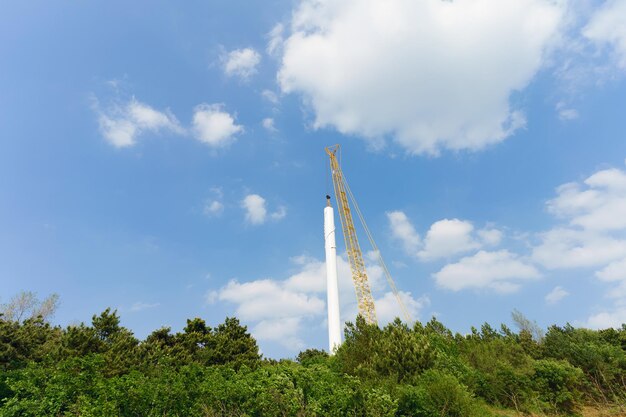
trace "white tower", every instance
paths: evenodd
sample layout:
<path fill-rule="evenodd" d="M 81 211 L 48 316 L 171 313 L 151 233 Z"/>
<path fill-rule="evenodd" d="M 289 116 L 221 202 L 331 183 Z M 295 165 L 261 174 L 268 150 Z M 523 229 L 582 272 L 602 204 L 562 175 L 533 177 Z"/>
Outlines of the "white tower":
<path fill-rule="evenodd" d="M 327 196 L 327 206 L 324 210 L 324 224 L 325 246 L 326 261 L 327 283 L 328 328 L 329 336 L 329 351 L 331 355 L 341 345 L 341 329 L 339 303 L 338 288 L 336 247 L 335 234 L 334 211 L 330 204 L 330 196 Z"/>

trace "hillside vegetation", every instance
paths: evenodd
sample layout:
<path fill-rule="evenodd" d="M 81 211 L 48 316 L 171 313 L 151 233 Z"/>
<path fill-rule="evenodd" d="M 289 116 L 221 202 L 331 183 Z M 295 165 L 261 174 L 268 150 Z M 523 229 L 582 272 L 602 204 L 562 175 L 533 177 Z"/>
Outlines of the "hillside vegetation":
<path fill-rule="evenodd" d="M 20 320 L 15 317 L 0 316 L 0 416 L 205 416 L 422 416 L 426 417 L 512 415 L 581 415 L 584 406 L 620 412 L 626 403 L 626 327 L 596 331 L 571 327 L 550 327 L 544 336 L 525 329 L 515 332 L 504 326 L 497 330 L 486 324 L 467 335 L 454 334 L 435 319 L 409 327 L 398 320 L 382 328 L 366 324 L 361 318 L 347 325 L 344 343 L 332 358 L 322 351 L 308 350 L 300 353 L 295 361 L 262 359 L 256 342 L 236 318 L 228 318 L 214 329 L 198 318 L 188 320 L 183 332 L 172 334 L 169 328 L 157 329 L 142 342 L 121 325 L 117 313 L 108 309 L 93 318 L 92 323 L 62 328 L 50 324 L 41 316 Z"/>

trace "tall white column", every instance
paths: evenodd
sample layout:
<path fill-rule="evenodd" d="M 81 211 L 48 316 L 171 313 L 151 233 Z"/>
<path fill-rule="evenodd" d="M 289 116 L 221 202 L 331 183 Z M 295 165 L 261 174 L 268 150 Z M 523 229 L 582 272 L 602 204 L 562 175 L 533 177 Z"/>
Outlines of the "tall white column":
<path fill-rule="evenodd" d="M 336 242 L 335 237 L 334 211 L 330 204 L 330 199 L 328 196 L 328 205 L 324 210 L 324 224 L 325 244 L 327 283 L 328 328 L 329 338 L 329 351 L 331 355 L 341 345 L 341 330 L 338 289 L 337 268 Z"/>

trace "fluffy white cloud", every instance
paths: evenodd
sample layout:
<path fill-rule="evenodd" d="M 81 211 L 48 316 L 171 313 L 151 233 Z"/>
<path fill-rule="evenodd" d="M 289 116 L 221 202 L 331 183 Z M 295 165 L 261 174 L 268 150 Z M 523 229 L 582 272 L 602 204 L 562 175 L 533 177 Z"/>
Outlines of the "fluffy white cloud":
<path fill-rule="evenodd" d="M 610 298 L 616 299 L 618 303 L 626 304 L 626 258 L 619 260 L 611 263 L 601 270 L 597 271 L 595 275 L 601 280 L 615 285 L 608 290 L 607 296 Z"/>
<path fill-rule="evenodd" d="M 227 76 L 237 76 L 243 79 L 247 79 L 257 72 L 256 68 L 261 60 L 261 56 L 258 52 L 251 48 L 244 48 L 231 51 L 222 58 L 224 71 Z"/>
<path fill-rule="evenodd" d="M 409 220 L 404 212 L 400 211 L 395 211 L 391 212 L 386 212 L 393 237 L 401 241 L 406 252 L 411 255 L 414 256 L 421 244 L 420 238 L 414 227 Z"/>
<path fill-rule="evenodd" d="M 456 263 L 449 264 L 433 275 L 438 285 L 444 288 L 457 291 L 468 288 L 483 288 L 492 289 L 498 292 L 507 293 L 516 291 L 519 287 L 518 281 L 536 279 L 541 276 L 535 267 L 525 262 L 515 255 L 506 250 L 492 252 L 480 251 L 473 256 L 465 257 Z"/>
<path fill-rule="evenodd" d="M 381 297 L 376 299 L 375 302 L 376 312 L 378 321 L 381 326 L 392 321 L 397 317 L 404 318 L 404 316 L 395 295 L 391 292 L 387 292 Z M 399 291 L 399 296 L 412 319 L 415 319 L 419 318 L 421 311 L 430 305 L 430 301 L 429 297 L 425 296 L 415 299 L 407 292 Z"/>
<path fill-rule="evenodd" d="M 603 234 L 565 228 L 555 228 L 541 235 L 541 243 L 533 248 L 532 255 L 533 260 L 551 269 L 602 266 L 612 261 L 626 256 L 626 240 L 617 239 Z"/>
<path fill-rule="evenodd" d="M 589 39 L 601 45 L 609 45 L 612 47 L 617 63 L 622 69 L 626 69 L 626 0 L 607 0 L 599 9 L 595 11 L 588 24 L 583 30 L 583 35 Z"/>
<path fill-rule="evenodd" d="M 236 313 L 242 320 L 253 323 L 252 332 L 259 340 L 267 340 L 277 342 L 291 350 L 302 349 L 305 326 L 318 325 L 326 314 L 325 296 L 326 288 L 326 262 L 304 255 L 290 259 L 296 268 L 292 275 L 283 280 L 263 279 L 243 283 L 233 280 L 219 290 L 208 292 L 206 298 L 211 301 L 220 300 L 236 304 Z M 339 295 L 342 321 L 354 321 L 357 313 L 357 307 L 350 267 L 345 258 L 340 256 L 337 260 Z M 379 297 L 374 294 L 377 313 L 381 324 L 385 324 L 401 314 L 393 293 L 389 292 Z M 410 293 L 401 292 L 400 296 L 413 318 L 417 318 L 420 312 L 429 302 L 428 297 L 413 298 Z M 380 291 L 384 283 L 381 269 L 371 264 L 371 254 L 366 254 L 366 266 L 373 291 Z"/>
<path fill-rule="evenodd" d="M 591 316 L 589 318 L 585 323 L 586 327 L 597 329 L 616 328 L 621 328 L 622 324 L 626 323 L 626 307 L 622 306 L 614 309 L 594 314 Z"/>
<path fill-rule="evenodd" d="M 282 282 L 266 279 L 242 283 L 232 281 L 219 291 L 219 300 L 228 301 L 238 305 L 236 312 L 238 317 L 244 320 L 257 320 L 314 315 L 319 315 L 324 312 L 325 304 L 318 296 L 291 290 L 285 287 Z"/>
<path fill-rule="evenodd" d="M 133 98 L 127 103 L 122 105 L 118 104 L 112 106 L 106 110 L 102 110 L 96 106 L 100 130 L 105 139 L 115 147 L 127 147 L 135 145 L 138 136 L 145 132 L 151 132 L 155 133 L 163 131 L 167 131 L 177 134 L 183 134 L 184 130 L 180 125 L 175 116 L 168 110 L 164 112 L 159 111 L 144 103 L 142 103 Z"/>
<path fill-rule="evenodd" d="M 500 230 L 492 228 L 486 228 L 478 231 L 477 232 L 479 238 L 482 243 L 489 246 L 495 246 L 499 245 L 502 240 L 503 234 Z"/>
<path fill-rule="evenodd" d="M 570 224 L 590 230 L 604 231 L 626 229 L 626 177 L 626 173 L 618 169 L 608 169 L 597 172 L 584 181 L 584 186 L 577 183 L 567 183 L 557 188 L 557 197 L 548 202 L 548 209 L 557 216 L 569 219 Z"/>
<path fill-rule="evenodd" d="M 406 215 L 401 211 L 394 211 L 387 214 L 392 237 L 398 240 L 402 243 L 407 254 L 418 258 L 423 261 L 430 261 L 447 257 L 478 249 L 484 246 L 496 246 L 500 244 L 503 235 L 501 231 L 491 226 L 475 231 L 474 227 L 471 222 L 457 219 L 442 219 L 432 224 L 427 232 L 423 241 Z"/>
<path fill-rule="evenodd" d="M 596 272 L 596 276 L 600 279 L 604 281 L 610 282 L 621 281 L 626 281 L 626 258 L 615 262 L 608 265 L 600 271 Z"/>
<path fill-rule="evenodd" d="M 261 320 L 252 330 L 252 334 L 254 334 L 255 338 L 261 341 L 271 341 L 276 342 L 294 351 L 303 349 L 305 345 L 301 338 L 297 336 L 301 330 L 302 318 L 298 317 L 287 317 L 273 320 Z"/>
<path fill-rule="evenodd" d="M 480 244 L 473 239 L 472 234 L 474 227 L 470 222 L 457 219 L 443 219 L 432 224 L 426 235 L 424 242 L 424 249 L 418 252 L 418 257 L 423 260 L 432 260 L 447 257 L 479 248 Z"/>
<path fill-rule="evenodd" d="M 242 201 L 242 207 L 246 210 L 245 217 L 246 221 L 251 224 L 256 225 L 263 224 L 266 220 L 267 215 L 266 202 L 264 198 L 257 194 L 250 194 L 245 197 Z"/>
<path fill-rule="evenodd" d="M 521 0 L 513 2 L 494 0 L 443 1 L 383 0 L 302 0 L 293 13 L 288 37 L 277 30 L 271 38 L 269 50 L 282 50 L 278 80 L 283 93 L 300 93 L 315 114 L 314 127 L 332 126 L 344 134 L 357 134 L 375 142 L 391 134 L 397 143 L 412 153 L 436 153 L 441 149 L 477 149 L 503 140 L 525 125 L 525 116 L 508 102 L 512 93 L 524 89 L 545 63 L 547 52 L 559 34 L 566 2 L 549 0 Z"/>
<path fill-rule="evenodd" d="M 557 286 L 545 296 L 545 301 L 549 304 L 555 304 L 562 300 L 564 298 L 569 295 L 569 292 L 562 287 L 561 286 Z"/>
<path fill-rule="evenodd" d="M 245 218 L 247 222 L 253 225 L 260 225 L 265 223 L 268 217 L 274 221 L 278 221 L 287 216 L 287 208 L 283 206 L 279 206 L 276 210 L 268 215 L 268 211 L 265 198 L 257 194 L 248 194 L 241 202 L 241 206 L 245 211 Z"/>
<path fill-rule="evenodd" d="M 223 110 L 223 106 L 219 104 L 201 104 L 195 107 L 193 117 L 193 128 L 194 136 L 200 141 L 214 148 L 219 148 L 224 147 L 230 144 L 235 140 L 235 136 L 244 131 L 243 127 L 236 124 L 233 116 Z"/>

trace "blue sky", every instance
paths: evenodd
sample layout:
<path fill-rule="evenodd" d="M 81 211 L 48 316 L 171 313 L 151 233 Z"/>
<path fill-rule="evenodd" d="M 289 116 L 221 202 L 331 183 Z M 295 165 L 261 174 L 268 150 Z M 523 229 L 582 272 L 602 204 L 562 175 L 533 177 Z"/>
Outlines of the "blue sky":
<path fill-rule="evenodd" d="M 400 290 L 415 317 L 425 321 L 434 315 L 455 331 L 467 332 L 471 325 L 509 323 L 514 308 L 543 325 L 571 323 L 592 327 L 619 326 L 626 317 L 626 1 L 481 0 L 371 1 L 302 0 L 259 2 L 220 1 L 158 2 L 4 2 L 0 17 L 0 303 L 22 290 L 62 296 L 55 322 L 64 325 L 86 321 L 108 306 L 119 309 L 123 323 L 141 337 L 164 324 L 180 331 L 186 318 L 200 316 L 213 326 L 229 315 L 238 315 L 257 338 L 265 355 L 286 358 L 307 347 L 326 347 L 322 212 L 330 187 L 324 146 L 340 143 L 345 174 Z M 377 267 L 371 263 L 369 270 L 382 323 L 399 312 Z M 356 309 L 345 258 L 340 261 L 342 315 L 349 321 Z"/>

